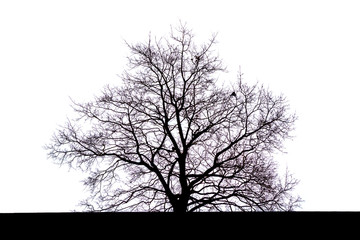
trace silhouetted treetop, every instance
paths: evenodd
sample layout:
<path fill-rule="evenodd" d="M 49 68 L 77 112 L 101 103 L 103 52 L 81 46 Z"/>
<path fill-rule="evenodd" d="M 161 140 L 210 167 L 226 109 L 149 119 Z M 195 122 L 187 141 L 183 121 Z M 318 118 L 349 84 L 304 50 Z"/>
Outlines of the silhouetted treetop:
<path fill-rule="evenodd" d="M 298 181 L 286 173 L 285 177 L 278 176 L 276 165 L 272 157 L 274 150 L 283 150 L 283 141 L 289 138 L 297 116 L 289 112 L 289 107 L 284 96 L 276 96 L 262 86 L 245 84 L 240 72 L 236 83 L 229 88 L 220 86 L 217 82 L 218 74 L 225 70 L 220 59 L 213 51 L 216 35 L 212 36 L 209 41 L 199 46 L 194 43 L 194 36 L 186 26 L 181 25 L 176 29 L 171 31 L 169 37 L 157 40 L 150 37 L 145 43 L 127 44 L 131 52 L 128 58 L 128 67 L 122 76 L 122 83 L 118 86 L 106 86 L 98 97 L 87 103 L 73 103 L 73 108 L 79 118 L 69 120 L 62 128 L 57 131 L 47 149 L 50 157 L 60 164 L 68 164 L 76 168 L 89 172 L 89 177 L 83 182 L 90 188 L 91 196 L 82 204 L 90 211 L 171 211 L 179 212 L 196 211 L 258 211 L 291 210 L 299 205 L 300 199 L 291 194 Z"/>

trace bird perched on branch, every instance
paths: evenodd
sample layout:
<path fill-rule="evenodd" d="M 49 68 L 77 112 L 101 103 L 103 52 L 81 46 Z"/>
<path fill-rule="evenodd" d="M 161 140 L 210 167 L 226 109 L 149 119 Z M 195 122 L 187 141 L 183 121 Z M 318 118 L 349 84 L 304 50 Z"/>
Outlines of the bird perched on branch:
<path fill-rule="evenodd" d="M 196 55 L 195 54 L 194 58 L 191 58 L 191 61 L 194 63 L 198 63 L 200 60 L 200 56 Z"/>
<path fill-rule="evenodd" d="M 234 92 L 229 96 L 232 97 L 236 97 L 236 93 Z"/>

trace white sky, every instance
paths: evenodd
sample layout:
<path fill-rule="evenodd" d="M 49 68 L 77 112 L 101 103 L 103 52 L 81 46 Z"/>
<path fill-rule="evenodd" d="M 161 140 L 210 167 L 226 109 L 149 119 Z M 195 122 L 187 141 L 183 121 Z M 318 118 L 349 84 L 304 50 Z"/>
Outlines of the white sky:
<path fill-rule="evenodd" d="M 87 196 L 80 181 L 87 175 L 55 165 L 47 158 L 42 146 L 47 143 L 57 127 L 72 114 L 69 97 L 75 100 L 90 100 L 107 83 L 113 84 L 119 81 L 117 75 L 122 73 L 127 52 L 123 39 L 133 43 L 146 40 L 149 32 L 153 35 L 162 36 L 168 33 L 171 25 L 177 25 L 179 18 L 193 29 L 200 43 L 214 32 L 219 32 L 217 50 L 230 71 L 226 76 L 234 80 L 240 65 L 246 81 L 263 83 L 276 93 L 283 93 L 289 100 L 291 107 L 298 115 L 294 140 L 286 143 L 288 154 L 275 156 L 279 161 L 287 164 L 290 171 L 301 181 L 296 191 L 305 201 L 302 210 L 360 210 L 359 174 L 360 158 L 358 153 L 360 129 L 359 123 L 360 37 L 360 2 L 346 0 L 258 1 L 254 0 L 216 1 L 205 0 L 159 1 L 62 0 L 54 1 L 2 0 L 0 6 L 0 212 L 69 211 L 77 208 L 76 204 L 83 198 Z"/>

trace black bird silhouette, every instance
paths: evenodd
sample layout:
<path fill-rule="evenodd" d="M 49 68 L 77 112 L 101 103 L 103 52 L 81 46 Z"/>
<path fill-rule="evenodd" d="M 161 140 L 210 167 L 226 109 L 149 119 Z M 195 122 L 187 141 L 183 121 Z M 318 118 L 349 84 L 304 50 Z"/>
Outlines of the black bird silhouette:
<path fill-rule="evenodd" d="M 236 93 L 234 92 L 229 96 L 232 97 L 236 97 Z"/>

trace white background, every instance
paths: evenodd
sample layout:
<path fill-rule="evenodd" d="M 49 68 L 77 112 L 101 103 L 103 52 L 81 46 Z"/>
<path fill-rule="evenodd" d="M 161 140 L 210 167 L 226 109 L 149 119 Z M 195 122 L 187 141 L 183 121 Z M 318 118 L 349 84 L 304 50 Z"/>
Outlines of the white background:
<path fill-rule="evenodd" d="M 199 43 L 205 40 L 214 32 L 218 32 L 218 52 L 230 72 L 223 77 L 235 80 L 240 64 L 245 81 L 262 83 L 276 93 L 283 93 L 288 99 L 292 109 L 299 116 L 294 133 L 295 139 L 285 143 L 288 154 L 279 154 L 274 157 L 285 166 L 301 181 L 296 191 L 305 201 L 302 205 L 302 210 L 360 210 L 359 175 L 360 158 L 358 153 L 360 129 L 359 125 L 360 35 L 360 4 L 356 1 L 343 0 L 261 1 L 252 0 L 244 1 L 216 1 L 204 0 L 160 1 L 60 0 L 56 1 L 46 0 L 1 0 L 0 8 L 0 212 L 17 212 L 70 211 L 79 208 L 75 205 L 87 195 L 81 182 L 86 174 L 53 164 L 52 160 L 47 158 L 43 148 L 57 128 L 72 114 L 69 97 L 79 101 L 91 100 L 105 84 L 117 84 L 125 66 L 127 51 L 124 40 L 133 43 L 146 40 L 151 30 L 153 36 L 164 36 L 170 31 L 170 25 L 176 26 L 180 19 L 193 29 Z"/>

